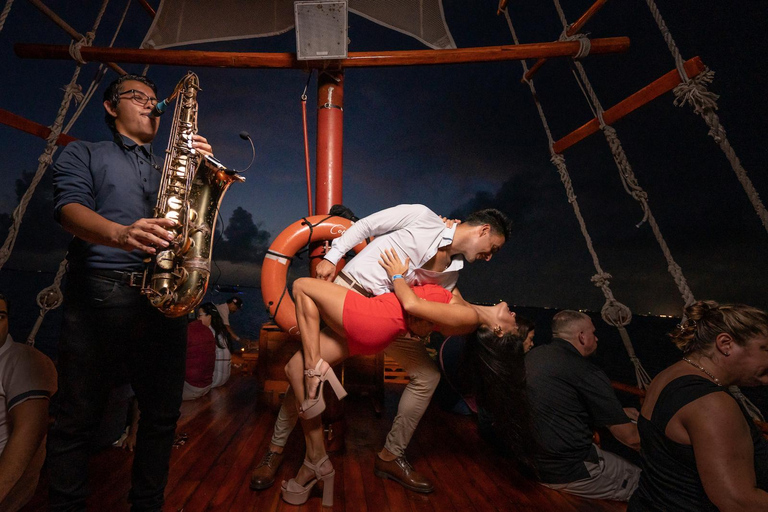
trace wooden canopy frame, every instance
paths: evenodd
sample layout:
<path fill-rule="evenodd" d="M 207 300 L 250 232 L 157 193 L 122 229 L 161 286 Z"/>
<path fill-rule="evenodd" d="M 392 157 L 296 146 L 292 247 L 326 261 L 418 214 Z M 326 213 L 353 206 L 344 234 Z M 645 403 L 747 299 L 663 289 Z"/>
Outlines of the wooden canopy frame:
<path fill-rule="evenodd" d="M 579 41 L 565 41 L 514 45 L 438 50 L 417 50 L 378 52 L 350 52 L 347 59 L 332 61 L 333 67 L 340 68 L 457 64 L 462 63 L 520 60 L 532 58 L 573 57 L 579 53 L 580 45 Z M 85 61 L 116 62 L 141 64 L 238 68 L 258 68 L 327 69 L 328 61 L 298 61 L 295 53 L 257 53 L 184 50 L 158 50 L 92 47 L 82 47 L 79 52 Z M 16 43 L 14 47 L 15 54 L 21 58 L 71 60 L 68 46 Z M 592 39 L 590 54 L 608 54 L 626 52 L 629 48 L 630 40 L 626 37 Z"/>

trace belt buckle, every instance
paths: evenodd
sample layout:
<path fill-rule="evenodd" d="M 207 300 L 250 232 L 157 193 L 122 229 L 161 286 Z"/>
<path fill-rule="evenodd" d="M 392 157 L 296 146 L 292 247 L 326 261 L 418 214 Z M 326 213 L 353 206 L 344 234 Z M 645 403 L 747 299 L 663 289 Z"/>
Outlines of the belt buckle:
<path fill-rule="evenodd" d="M 144 272 L 131 272 L 129 275 L 128 281 L 127 283 L 129 287 L 137 287 L 144 288 Z M 140 278 L 137 283 L 136 279 Z"/>

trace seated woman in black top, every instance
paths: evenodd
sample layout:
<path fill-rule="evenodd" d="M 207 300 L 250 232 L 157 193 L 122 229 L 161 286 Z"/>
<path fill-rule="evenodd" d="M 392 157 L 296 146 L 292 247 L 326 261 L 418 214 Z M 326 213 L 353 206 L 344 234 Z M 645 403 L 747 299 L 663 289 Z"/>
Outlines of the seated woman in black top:
<path fill-rule="evenodd" d="M 650 385 L 638 422 L 643 470 L 638 488 L 630 500 L 628 512 L 667 510 L 700 512 L 709 510 L 734 511 L 768 510 L 768 445 L 738 401 L 728 393 L 728 385 L 751 386 L 768 384 L 768 313 L 743 305 L 721 305 L 711 301 L 700 301 L 686 308 L 687 319 L 670 336 L 684 354 L 683 359 L 661 372 Z"/>

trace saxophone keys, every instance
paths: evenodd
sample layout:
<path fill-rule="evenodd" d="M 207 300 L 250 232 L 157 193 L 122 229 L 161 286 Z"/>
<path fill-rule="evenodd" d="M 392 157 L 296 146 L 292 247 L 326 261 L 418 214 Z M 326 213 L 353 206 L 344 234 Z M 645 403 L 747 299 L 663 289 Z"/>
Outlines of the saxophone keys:
<path fill-rule="evenodd" d="M 172 270 L 174 267 L 174 263 L 175 259 L 173 251 L 165 250 L 167 251 L 162 251 L 156 255 L 156 265 L 163 270 Z"/>
<path fill-rule="evenodd" d="M 178 222 L 179 212 L 183 206 L 183 202 L 180 197 L 176 196 L 172 196 L 168 198 L 167 207 L 171 209 L 166 215 L 166 218 L 170 218 Z"/>

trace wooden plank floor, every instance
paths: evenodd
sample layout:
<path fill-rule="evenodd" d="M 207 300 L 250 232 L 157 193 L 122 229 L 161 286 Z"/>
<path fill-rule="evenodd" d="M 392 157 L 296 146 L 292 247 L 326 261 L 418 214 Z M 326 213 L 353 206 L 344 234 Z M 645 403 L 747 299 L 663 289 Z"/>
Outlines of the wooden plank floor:
<path fill-rule="evenodd" d="M 493 452 L 492 448 L 478 437 L 473 419 L 445 412 L 433 406 L 428 410 L 408 450 L 409 459 L 417 470 L 425 474 L 435 483 L 436 491 L 428 495 L 414 493 L 391 481 L 377 478 L 372 471 L 376 451 L 380 449 L 396 409 L 400 386 L 387 386 L 384 415 L 378 419 L 368 398 L 350 395 L 344 402 L 347 420 L 346 448 L 330 456 L 336 470 L 334 510 L 354 512 L 459 511 L 529 511 L 604 512 L 625 511 L 625 505 L 616 502 L 585 500 L 552 491 L 520 477 L 511 463 Z M 271 437 L 276 412 L 257 402 L 258 390 L 254 376 L 243 373 L 234 373 L 226 387 L 214 389 L 207 397 L 183 404 L 177 432 L 187 434 L 187 442 L 173 450 L 166 494 L 165 512 L 224 511 L 318 511 L 323 509 L 318 488 L 305 505 L 298 507 L 281 502 L 279 482 L 295 474 L 302 460 L 303 440 L 300 430 L 293 434 L 286 450 L 285 462 L 278 473 L 276 486 L 258 493 L 249 489 L 250 471 L 259 460 Z M 117 449 L 108 449 L 94 456 L 91 465 L 91 495 L 89 511 L 129 511 L 127 501 L 132 455 Z M 44 470 L 36 496 L 22 511 L 29 512 L 47 510 L 47 478 Z"/>

